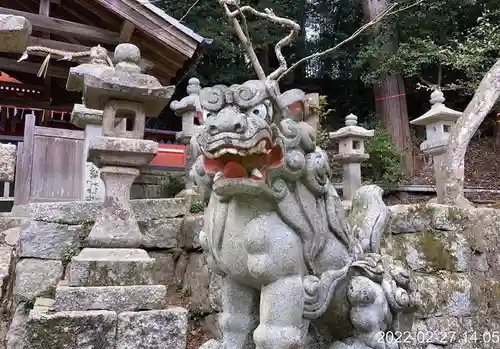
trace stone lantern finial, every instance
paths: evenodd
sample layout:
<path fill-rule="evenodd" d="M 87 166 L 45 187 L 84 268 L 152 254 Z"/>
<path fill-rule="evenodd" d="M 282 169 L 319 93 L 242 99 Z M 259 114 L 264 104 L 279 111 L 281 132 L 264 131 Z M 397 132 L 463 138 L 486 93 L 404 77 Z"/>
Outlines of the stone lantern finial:
<path fill-rule="evenodd" d="M 358 119 L 357 116 L 351 113 L 347 117 L 346 115 L 345 121 L 345 125 L 348 126 L 356 126 L 357 124 Z"/>
<path fill-rule="evenodd" d="M 435 90 L 431 93 L 431 97 L 430 102 L 432 106 L 433 107 L 443 105 L 446 99 L 444 98 L 444 94 L 439 90 Z"/>

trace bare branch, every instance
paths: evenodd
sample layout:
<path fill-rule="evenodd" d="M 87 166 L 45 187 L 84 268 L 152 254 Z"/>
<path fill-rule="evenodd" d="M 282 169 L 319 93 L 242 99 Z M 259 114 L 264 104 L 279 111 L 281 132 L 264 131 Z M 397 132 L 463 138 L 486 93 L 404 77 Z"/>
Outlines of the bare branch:
<path fill-rule="evenodd" d="M 260 80 L 265 80 L 266 76 L 262 66 L 259 61 L 249 37 L 245 34 L 235 14 L 234 16 L 227 5 L 229 4 L 237 6 L 238 2 L 233 0 L 219 0 L 219 4 L 223 7 L 235 31 L 238 38 L 242 44 L 254 69 L 255 72 Z M 237 11 L 235 12 L 238 14 L 241 12 Z"/>
<path fill-rule="evenodd" d="M 383 19 L 409 9 L 422 3 L 425 0 L 418 0 L 418 1 L 410 5 L 400 9 L 394 10 L 398 4 L 394 3 L 381 12 L 370 21 L 366 23 L 354 32 L 352 35 L 333 47 L 321 52 L 318 52 L 308 56 L 301 59 L 295 63 L 282 73 L 282 75 L 277 78 L 277 81 L 281 80 L 282 78 L 296 68 L 301 64 L 311 59 L 323 56 L 329 54 L 333 52 L 347 43 L 353 40 L 366 30 L 371 27 L 378 23 Z"/>
<path fill-rule="evenodd" d="M 284 27 L 290 27 L 290 33 L 275 45 L 275 53 L 279 63 L 279 67 L 266 78 L 270 81 L 280 76 L 283 72 L 287 70 L 287 62 L 281 51 L 283 47 L 291 44 L 297 37 L 301 29 L 299 24 L 289 19 L 281 17 L 275 15 L 272 10 L 266 8 L 263 13 L 249 6 L 244 6 L 240 8 L 237 1 L 233 0 L 218 0 L 223 7 L 235 30 L 238 37 L 245 49 L 255 71 L 261 80 L 265 80 L 266 76 L 253 48 L 246 20 L 245 13 L 249 13 Z M 237 10 L 230 12 L 229 5 L 237 6 Z M 238 19 L 239 16 L 241 19 L 241 25 Z"/>
<path fill-rule="evenodd" d="M 291 44 L 297 38 L 299 33 L 301 29 L 300 25 L 293 21 L 289 19 L 281 17 L 275 15 L 273 11 L 269 9 L 265 9 L 265 12 L 260 12 L 249 6 L 243 6 L 237 11 L 232 12 L 230 15 L 233 18 L 237 16 L 242 12 L 247 12 L 259 17 L 263 18 L 267 20 L 276 24 L 290 28 L 290 33 L 285 37 L 278 42 L 275 46 L 275 53 L 280 65 L 278 69 L 277 69 L 268 76 L 267 79 L 271 80 L 275 79 L 280 76 L 283 72 L 287 70 L 287 63 L 281 51 L 283 47 Z"/>

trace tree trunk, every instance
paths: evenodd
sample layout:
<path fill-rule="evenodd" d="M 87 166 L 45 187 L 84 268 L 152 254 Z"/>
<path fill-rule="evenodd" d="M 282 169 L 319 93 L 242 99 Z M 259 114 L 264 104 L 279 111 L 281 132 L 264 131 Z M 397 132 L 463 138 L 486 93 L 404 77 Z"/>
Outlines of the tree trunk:
<path fill-rule="evenodd" d="M 463 167 L 466 151 L 470 141 L 480 125 L 498 100 L 500 96 L 500 58 L 482 80 L 471 101 L 468 105 L 463 114 L 458 120 L 450 137 L 442 168 L 445 186 L 445 192 L 444 197 L 438 199 L 438 203 L 453 205 L 460 205 L 466 201 L 463 194 L 464 176 L 464 171 Z"/>
<path fill-rule="evenodd" d="M 376 112 L 379 117 L 385 129 L 390 135 L 395 145 L 403 151 L 403 163 L 406 171 L 411 177 L 414 172 L 413 146 L 411 140 L 410 127 L 409 123 L 405 90 L 403 78 L 401 74 L 386 75 L 381 79 L 378 85 L 374 87 L 374 91 L 376 106 Z M 370 20 L 387 8 L 388 4 L 386 0 L 363 0 L 365 17 Z M 393 52 L 397 49 L 397 38 L 394 34 L 390 39 L 380 50 L 386 54 Z M 374 33 L 378 32 L 376 27 Z M 375 66 L 379 62 L 374 62 Z"/>

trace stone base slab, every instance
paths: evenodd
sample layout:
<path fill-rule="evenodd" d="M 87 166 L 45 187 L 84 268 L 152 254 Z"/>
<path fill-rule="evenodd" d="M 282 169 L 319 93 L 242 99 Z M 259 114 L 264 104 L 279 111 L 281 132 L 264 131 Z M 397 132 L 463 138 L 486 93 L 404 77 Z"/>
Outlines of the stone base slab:
<path fill-rule="evenodd" d="M 88 159 L 99 167 L 108 166 L 139 167 L 146 165 L 156 156 L 159 148 L 159 144 L 153 141 L 140 139 L 123 138 L 113 137 L 95 137 L 89 141 L 89 152 Z"/>
<path fill-rule="evenodd" d="M 71 266 L 69 272 L 69 286 L 73 287 L 82 286 L 121 286 L 144 285 L 153 285 L 153 275 L 154 259 L 150 258 L 146 251 L 141 249 L 106 249 L 86 248 L 81 251 L 79 255 L 72 258 Z"/>
<path fill-rule="evenodd" d="M 85 311 L 72 311 L 50 312 L 52 300 L 48 299 L 38 299 L 28 316 L 21 310 L 17 312 L 7 336 L 8 347 L 22 349 L 115 349 L 185 349 L 187 340 L 188 318 L 186 309 L 177 307 L 160 310 L 115 313 L 117 312 L 103 310 Z"/>
<path fill-rule="evenodd" d="M 114 286 L 102 287 L 70 287 L 63 281 L 58 286 L 56 290 L 54 309 L 57 311 L 75 311 L 98 310 L 105 310 L 116 311 L 117 313 L 129 311 L 165 309 L 166 303 L 166 298 L 167 288 L 163 285 Z"/>
<path fill-rule="evenodd" d="M 61 349 L 114 348 L 116 343 L 117 313 L 110 311 L 88 311 L 82 312 L 76 311 L 66 312 L 48 313 L 46 307 L 35 307 L 30 313 L 26 325 L 24 342 L 29 349 L 41 349 L 56 348 Z"/>
<path fill-rule="evenodd" d="M 187 310 L 179 307 L 169 308 L 169 309 L 138 312 L 124 312 L 118 315 L 117 338 L 116 349 L 186 349 L 187 339 L 187 331 L 188 323 Z"/>

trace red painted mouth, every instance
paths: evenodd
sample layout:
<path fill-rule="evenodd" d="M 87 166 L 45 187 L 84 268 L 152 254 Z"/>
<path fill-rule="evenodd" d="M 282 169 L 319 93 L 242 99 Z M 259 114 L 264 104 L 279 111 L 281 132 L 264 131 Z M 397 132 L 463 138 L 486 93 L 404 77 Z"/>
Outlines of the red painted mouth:
<path fill-rule="evenodd" d="M 206 173 L 215 174 L 214 181 L 222 179 L 251 179 L 257 181 L 266 181 L 267 170 L 271 168 L 278 168 L 282 166 L 283 158 L 281 147 L 277 146 L 271 147 L 269 141 L 260 141 L 258 145 L 250 149 L 244 149 L 232 146 L 224 146 L 209 154 L 205 154 L 204 159 L 204 169 Z"/>

